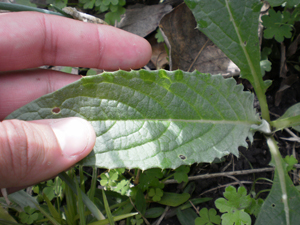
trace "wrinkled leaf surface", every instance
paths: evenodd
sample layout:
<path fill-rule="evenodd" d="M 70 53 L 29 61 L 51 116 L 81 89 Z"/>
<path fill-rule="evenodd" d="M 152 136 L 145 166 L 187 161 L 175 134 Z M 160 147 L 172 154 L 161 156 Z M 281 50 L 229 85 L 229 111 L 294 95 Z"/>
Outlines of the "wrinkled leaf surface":
<path fill-rule="evenodd" d="M 110 169 L 120 167 L 146 169 L 155 167 L 166 168 L 173 168 L 198 162 L 211 162 L 215 159 L 231 153 L 238 155 L 238 146 L 248 146 L 245 140 L 248 136 L 252 140 L 252 134 L 250 130 L 251 125 L 260 123 L 253 107 L 253 94 L 243 91 L 242 85 L 236 85 L 235 79 L 225 79 L 220 76 L 213 76 L 197 72 L 187 73 L 180 71 L 167 72 L 163 70 L 155 71 L 140 70 L 128 72 L 120 71 L 85 77 L 53 93 L 44 96 L 19 109 L 8 116 L 7 119 L 35 120 L 50 118 L 59 118 L 75 116 L 84 118 L 90 122 L 95 130 L 97 138 L 93 152 L 82 161 L 83 165 L 93 165 Z"/>

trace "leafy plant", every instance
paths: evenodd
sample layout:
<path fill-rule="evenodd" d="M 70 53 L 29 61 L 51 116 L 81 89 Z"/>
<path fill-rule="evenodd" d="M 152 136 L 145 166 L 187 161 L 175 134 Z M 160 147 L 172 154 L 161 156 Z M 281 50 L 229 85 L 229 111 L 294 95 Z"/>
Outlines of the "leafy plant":
<path fill-rule="evenodd" d="M 219 224 L 221 223 L 221 219 L 219 215 L 217 215 L 217 213 L 215 209 L 209 209 L 209 210 L 206 208 L 202 208 L 199 213 L 199 217 L 197 217 L 195 221 L 195 225 L 210 225 Z"/>
<path fill-rule="evenodd" d="M 46 3 L 49 4 L 54 5 L 56 7 L 61 9 L 67 6 L 68 0 L 46 0 Z"/>
<path fill-rule="evenodd" d="M 264 15 L 262 18 L 264 27 L 267 27 L 264 31 L 264 38 L 269 39 L 273 38 L 274 37 L 276 41 L 281 42 L 286 38 L 291 38 L 292 34 L 292 27 L 295 21 L 291 21 L 291 15 L 290 13 L 286 11 L 282 13 L 279 11 L 276 12 L 272 9 L 269 10 L 269 15 Z"/>
<path fill-rule="evenodd" d="M 20 219 L 22 223 L 31 224 L 32 224 L 38 220 L 42 219 L 43 217 L 43 215 L 41 213 L 37 212 L 37 210 L 28 206 L 27 206 L 24 208 L 24 212 L 21 212 L 19 216 Z"/>
<path fill-rule="evenodd" d="M 131 219 L 131 224 L 134 225 L 139 225 L 143 224 L 144 221 L 143 220 L 141 217 L 141 215 L 137 215 L 137 216 L 134 217 L 136 218 Z"/>
<path fill-rule="evenodd" d="M 83 4 L 83 8 L 85 9 L 89 9 L 96 8 L 94 9 L 100 12 L 104 12 L 108 11 L 105 15 L 105 21 L 110 24 L 114 24 L 116 20 L 117 21 L 120 21 L 121 17 L 120 16 L 125 13 L 125 8 L 123 7 L 126 3 L 126 1 L 124 0 L 79 0 L 80 3 Z"/>
<path fill-rule="evenodd" d="M 184 182 L 188 182 L 188 174 L 190 170 L 191 169 L 187 166 L 182 166 L 178 167 L 175 171 L 174 175 L 174 179 L 177 180 L 178 183 Z"/>
<path fill-rule="evenodd" d="M 148 194 L 152 199 L 152 200 L 156 202 L 160 201 L 162 196 L 163 196 L 163 191 L 159 188 L 151 188 L 148 193 Z"/>
<path fill-rule="evenodd" d="M 286 170 L 289 171 L 293 169 L 294 169 L 294 165 L 298 163 L 298 161 L 295 157 L 291 155 L 290 157 L 289 155 L 285 157 L 284 160 L 286 162 L 287 166 Z"/>
<path fill-rule="evenodd" d="M 229 186 L 225 189 L 224 196 L 226 198 L 220 198 L 215 201 L 216 208 L 217 207 L 220 211 L 220 212 L 224 213 L 221 218 L 223 224 L 247 224 L 251 225 L 251 218 L 249 214 L 245 212 L 245 209 L 250 206 L 252 202 L 251 197 L 247 194 L 247 190 L 243 187 L 239 187 L 237 193 L 235 188 L 231 186 Z"/>
<path fill-rule="evenodd" d="M 156 31 L 155 38 L 156 38 L 158 43 L 164 42 L 164 39 L 160 29 L 158 28 Z"/>

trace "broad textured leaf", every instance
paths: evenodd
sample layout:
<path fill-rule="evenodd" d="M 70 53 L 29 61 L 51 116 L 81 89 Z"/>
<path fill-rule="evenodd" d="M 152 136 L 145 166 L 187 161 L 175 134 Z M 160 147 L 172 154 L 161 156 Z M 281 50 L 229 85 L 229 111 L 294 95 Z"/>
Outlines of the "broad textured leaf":
<path fill-rule="evenodd" d="M 286 214 L 284 209 L 284 205 L 282 199 L 284 197 L 288 199 L 288 208 L 287 210 L 289 214 L 288 216 L 291 225 L 299 224 L 300 218 L 299 207 L 300 209 L 300 194 L 294 186 L 291 180 L 286 171 L 284 171 L 286 190 L 286 196 L 284 196 L 282 192 L 277 169 L 276 168 L 272 188 L 267 198 L 262 206 L 255 224 L 260 225 L 270 224 L 283 225 L 287 224 Z"/>
<path fill-rule="evenodd" d="M 224 79 L 220 76 L 212 76 L 208 74 L 201 74 L 197 71 L 190 73 L 179 71 L 168 72 L 163 70 L 155 71 L 148 71 L 142 70 L 128 72 L 120 71 L 85 77 L 53 93 L 44 96 L 17 110 L 7 117 L 7 119 L 35 120 L 49 118 L 59 118 L 75 116 L 84 118 L 90 121 L 95 130 L 97 138 L 93 152 L 81 162 L 85 165 L 94 165 L 111 169 L 119 167 L 148 169 L 153 167 L 168 168 L 173 168 L 198 162 L 211 162 L 215 159 L 231 153 L 238 155 L 238 146 L 248 146 L 245 140 L 248 136 L 252 141 L 251 125 L 260 123 L 253 107 L 253 94 L 243 91 L 242 85 L 237 85 L 234 79 Z"/>
<path fill-rule="evenodd" d="M 286 0 L 268 0 L 268 3 L 273 7 L 282 5 Z"/>
<path fill-rule="evenodd" d="M 249 80 L 255 88 L 260 86 L 264 92 L 268 86 L 268 82 L 263 82 L 259 64 L 260 64 L 260 54 L 258 34 L 258 20 L 260 12 L 261 4 L 259 0 L 209 0 L 184 0 L 193 13 L 197 22 L 197 28 L 207 35 L 240 69 L 241 71 L 241 76 Z"/>

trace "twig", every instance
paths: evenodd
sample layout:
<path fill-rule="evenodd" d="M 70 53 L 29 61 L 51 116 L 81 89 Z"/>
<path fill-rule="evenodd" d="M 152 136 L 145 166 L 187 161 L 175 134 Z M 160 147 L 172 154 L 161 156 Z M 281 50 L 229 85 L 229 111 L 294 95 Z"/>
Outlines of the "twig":
<path fill-rule="evenodd" d="M 222 171 L 223 172 L 232 164 L 233 160 L 233 156 L 232 156 L 228 164 L 224 166 L 226 167 L 222 168 L 221 172 Z"/>
<path fill-rule="evenodd" d="M 240 181 L 238 182 L 234 182 L 222 185 L 219 186 L 208 190 L 204 192 L 199 195 L 200 196 L 212 191 L 225 187 L 230 186 L 236 185 L 241 183 L 246 184 L 250 184 L 254 182 L 252 181 Z M 265 184 L 267 183 L 261 182 L 256 182 L 256 184 Z M 270 185 L 272 185 L 271 183 Z"/>
<path fill-rule="evenodd" d="M 129 199 L 132 205 L 135 209 L 141 216 L 146 224 L 149 225 L 151 224 L 149 222 L 142 214 L 136 207 L 131 198 L 130 196 Z"/>
<path fill-rule="evenodd" d="M 196 209 L 196 206 L 191 202 L 193 201 L 189 200 L 190 203 L 198 215 L 199 215 L 199 211 L 197 207 Z"/>
<path fill-rule="evenodd" d="M 210 40 L 209 38 L 201 48 L 200 50 L 195 58 L 187 71 L 188 73 L 190 71 L 193 66 L 200 55 L 203 50 L 206 46 L 209 40 Z"/>
<path fill-rule="evenodd" d="M 159 225 L 161 223 L 169 209 L 170 209 L 170 206 L 167 206 L 164 212 L 160 217 L 157 222 L 156 222 L 152 225 Z"/>
<path fill-rule="evenodd" d="M 188 179 L 189 181 L 193 180 L 204 179 L 217 177 L 224 176 L 232 176 L 249 174 L 253 173 L 268 172 L 274 171 L 274 168 L 272 167 L 267 168 L 255 169 L 254 169 L 238 171 L 227 172 L 217 173 L 209 174 L 205 174 L 194 176 L 189 177 Z M 171 179 L 164 182 L 166 184 L 177 183 L 177 181 L 173 179 Z M 300 164 L 299 167 L 300 169 Z"/>
<path fill-rule="evenodd" d="M 239 180 L 233 176 L 227 175 L 226 177 L 230 178 L 234 180 L 239 183 L 239 185 L 244 187 L 243 183 Z"/>
<path fill-rule="evenodd" d="M 281 138 L 281 139 L 289 141 L 299 142 L 300 144 L 300 138 L 291 131 L 291 130 L 287 128 L 283 129 L 288 132 L 292 137 L 288 138 L 279 137 Z"/>

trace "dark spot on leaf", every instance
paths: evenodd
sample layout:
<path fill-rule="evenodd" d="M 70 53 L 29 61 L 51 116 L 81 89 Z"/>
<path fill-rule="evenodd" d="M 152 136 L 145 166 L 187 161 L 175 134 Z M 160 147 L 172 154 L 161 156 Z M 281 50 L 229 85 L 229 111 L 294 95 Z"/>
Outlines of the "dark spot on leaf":
<path fill-rule="evenodd" d="M 274 203 L 271 205 L 274 209 L 276 205 Z"/>
<path fill-rule="evenodd" d="M 59 111 L 61 111 L 59 107 L 54 107 L 52 110 L 53 115 L 54 114 L 57 114 L 61 112 Z"/>
<path fill-rule="evenodd" d="M 247 41 L 244 41 L 244 46 L 248 45 L 247 44 Z"/>
<path fill-rule="evenodd" d="M 185 160 L 187 158 L 183 155 L 179 155 L 180 159 Z"/>

